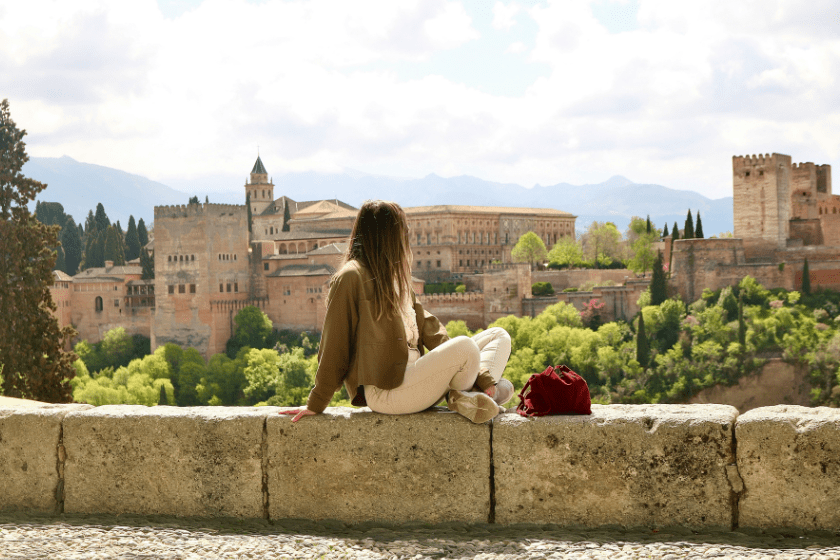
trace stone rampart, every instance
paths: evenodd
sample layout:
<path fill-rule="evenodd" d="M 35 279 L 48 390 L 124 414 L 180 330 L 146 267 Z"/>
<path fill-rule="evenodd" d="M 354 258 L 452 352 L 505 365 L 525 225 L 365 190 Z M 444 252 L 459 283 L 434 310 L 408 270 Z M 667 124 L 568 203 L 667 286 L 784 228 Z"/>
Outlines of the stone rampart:
<path fill-rule="evenodd" d="M 558 416 L 526 419 L 510 413 L 479 426 L 443 408 L 407 416 L 384 416 L 365 409 L 329 408 L 325 414 L 293 424 L 275 408 L 172 407 L 46 405 L 23 408 L 0 408 L 0 510 L 45 513 L 155 514 L 208 517 L 337 519 L 346 522 L 465 521 L 507 524 L 527 522 L 590 526 L 781 527 L 840 530 L 840 495 L 835 491 L 840 477 L 840 412 L 831 409 L 784 406 L 758 408 L 740 416 L 735 408 L 724 405 L 593 405 L 592 416 Z"/>

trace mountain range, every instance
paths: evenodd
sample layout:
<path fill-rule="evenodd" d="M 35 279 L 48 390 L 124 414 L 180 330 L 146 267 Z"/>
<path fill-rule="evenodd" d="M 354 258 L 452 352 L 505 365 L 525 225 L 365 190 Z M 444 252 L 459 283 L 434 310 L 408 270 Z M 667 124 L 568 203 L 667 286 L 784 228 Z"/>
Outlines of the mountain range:
<path fill-rule="evenodd" d="M 593 221 L 612 221 L 623 232 L 632 216 L 649 217 L 653 224 L 660 228 L 667 223 L 670 231 L 675 222 L 682 228 L 688 208 L 694 216 L 700 210 L 706 237 L 733 230 L 733 198 L 710 199 L 694 191 L 678 190 L 655 184 L 637 184 L 622 176 L 615 176 L 599 184 L 573 185 L 566 183 L 528 188 L 515 184 L 493 182 L 470 176 L 444 178 L 434 174 L 418 179 L 384 177 L 348 170 L 343 173 L 294 172 L 274 177 L 275 197 L 283 195 L 299 201 L 337 198 L 356 207 L 369 198 L 393 199 L 404 206 L 459 205 L 553 208 L 577 215 L 576 228 L 582 232 Z M 120 221 L 125 228 L 130 214 L 150 225 L 153 221 L 153 207 L 158 205 L 186 204 L 191 196 L 197 195 L 202 203 L 207 195 L 210 202 L 244 204 L 244 180 L 231 175 L 229 189 L 218 192 L 202 192 L 200 183 L 193 183 L 179 190 L 138 175 L 103 166 L 79 162 L 67 156 L 57 158 L 32 157 L 24 166 L 23 174 L 49 185 L 37 198 L 42 201 L 59 202 L 77 222 L 83 222 L 88 212 L 101 201 L 111 221 Z"/>

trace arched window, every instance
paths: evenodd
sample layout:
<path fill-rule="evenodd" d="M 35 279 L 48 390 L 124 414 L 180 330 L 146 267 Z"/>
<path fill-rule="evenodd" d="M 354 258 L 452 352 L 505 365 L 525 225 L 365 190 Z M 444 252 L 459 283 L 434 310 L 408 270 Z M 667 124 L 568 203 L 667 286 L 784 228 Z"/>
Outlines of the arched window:
<path fill-rule="evenodd" d="M 102 312 L 103 310 L 103 301 L 102 297 L 99 296 L 95 298 L 95 311 L 98 312 Z"/>

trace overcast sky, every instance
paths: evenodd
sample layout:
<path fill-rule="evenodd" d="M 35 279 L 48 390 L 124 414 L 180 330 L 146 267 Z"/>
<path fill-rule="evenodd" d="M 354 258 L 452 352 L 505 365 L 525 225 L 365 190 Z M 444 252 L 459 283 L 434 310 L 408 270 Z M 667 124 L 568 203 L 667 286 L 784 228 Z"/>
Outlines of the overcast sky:
<path fill-rule="evenodd" d="M 13 119 L 26 130 L 29 155 L 62 156 L 138 173 L 178 188 L 182 182 L 210 175 L 241 176 L 229 189 L 239 190 L 259 150 L 269 172 L 358 170 L 365 173 L 405 177 L 471 175 L 494 181 L 531 185 L 599 183 L 618 173 L 636 182 L 694 190 L 712 198 L 731 195 L 731 156 L 774 151 L 791 155 L 793 160 L 840 165 L 840 5 L 837 0 L 684 1 L 666 0 L 460 0 L 122 0 L 22 1 L 0 0 L 0 97 L 9 97 Z"/>

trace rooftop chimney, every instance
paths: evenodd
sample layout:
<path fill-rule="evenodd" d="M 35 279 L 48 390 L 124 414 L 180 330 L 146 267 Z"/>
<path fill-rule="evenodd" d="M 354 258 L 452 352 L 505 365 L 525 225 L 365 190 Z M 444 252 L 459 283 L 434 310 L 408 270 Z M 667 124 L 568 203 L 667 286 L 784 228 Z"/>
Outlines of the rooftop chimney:
<path fill-rule="evenodd" d="M 106 260 L 105 263 L 105 268 L 107 269 L 112 269 L 114 264 L 112 260 Z"/>

